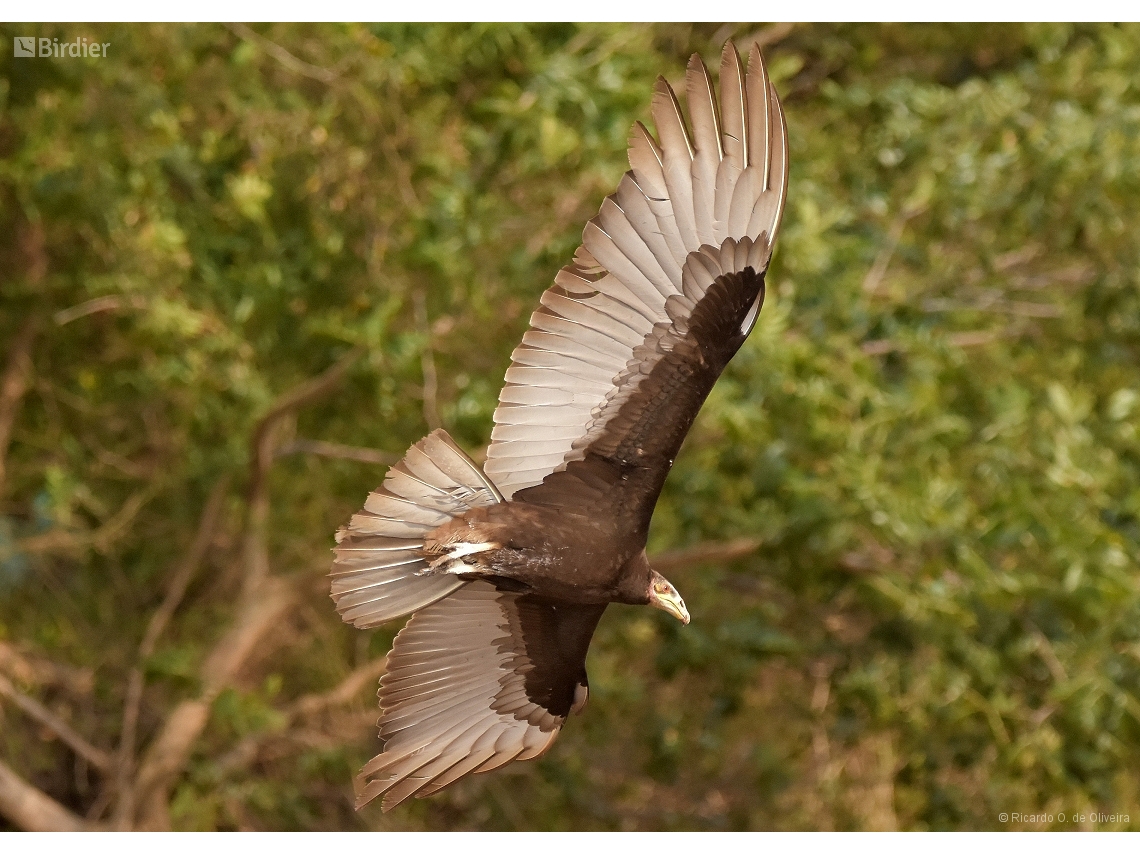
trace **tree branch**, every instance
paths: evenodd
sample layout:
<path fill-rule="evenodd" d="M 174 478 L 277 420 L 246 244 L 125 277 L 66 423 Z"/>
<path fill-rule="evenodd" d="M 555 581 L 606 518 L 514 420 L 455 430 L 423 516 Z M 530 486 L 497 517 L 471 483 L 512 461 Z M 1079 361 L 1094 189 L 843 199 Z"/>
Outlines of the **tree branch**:
<path fill-rule="evenodd" d="M 933 298 L 925 300 L 922 305 L 923 311 L 930 313 L 949 311 L 969 311 L 1000 314 L 1009 314 L 1026 317 L 1041 318 L 1056 318 L 1062 316 L 1063 310 L 1055 304 L 1029 301 L 1005 299 L 998 294 L 988 299 L 983 299 L 973 303 L 945 298 Z"/>
<path fill-rule="evenodd" d="M 256 426 L 253 434 L 250 467 L 250 481 L 248 489 L 249 517 L 244 549 L 246 574 L 245 579 L 247 589 L 256 586 L 268 573 L 268 553 L 264 547 L 269 508 L 266 479 L 274 458 L 274 431 L 283 418 L 329 393 L 339 384 L 348 370 L 364 351 L 363 346 L 357 346 L 321 374 L 280 397 Z"/>
<path fill-rule="evenodd" d="M 972 330 L 950 333 L 946 335 L 945 340 L 950 346 L 962 348 L 988 345 L 1004 338 L 1013 338 L 1026 332 L 1026 327 L 1018 325 L 1012 325 L 1003 329 L 991 330 Z M 907 350 L 905 344 L 885 339 L 879 339 L 863 342 L 860 346 L 860 351 L 869 356 L 878 356 Z"/>
<path fill-rule="evenodd" d="M 262 36 L 243 23 L 226 23 L 225 26 L 238 37 L 257 45 L 283 66 L 296 73 L 329 84 L 337 78 L 337 73 L 301 60 L 279 45 Z"/>
<path fill-rule="evenodd" d="M 136 662 L 129 675 L 120 743 L 118 751 L 115 790 L 119 794 L 114 816 L 116 828 L 128 829 L 135 810 L 135 791 L 132 781 L 134 770 L 138 720 L 145 683 L 144 662 L 153 654 L 157 641 L 181 603 L 188 587 L 204 558 L 214 535 L 229 482 L 229 476 L 222 476 L 212 490 L 201 516 L 195 538 L 190 549 L 178 566 L 170 580 L 164 600 L 151 618 L 138 649 Z"/>
<path fill-rule="evenodd" d="M 139 827 L 148 830 L 169 829 L 168 806 L 170 789 L 189 761 L 195 743 L 206 727 L 210 707 L 224 688 L 229 684 L 264 634 L 278 622 L 293 601 L 293 592 L 284 581 L 267 577 L 250 596 L 243 597 L 235 623 L 214 648 L 202 669 L 203 689 L 198 698 L 181 702 L 168 717 L 160 733 L 149 747 L 139 773 L 136 786 L 141 812 Z"/>
<path fill-rule="evenodd" d="M 417 290 L 414 294 L 414 309 L 417 326 L 424 337 L 424 343 L 421 355 L 421 365 L 423 380 L 422 408 L 425 421 L 431 431 L 442 427 L 438 411 L 438 379 L 431 342 L 431 330 L 427 320 L 426 299 L 422 290 Z"/>
<path fill-rule="evenodd" d="M 376 682 L 386 670 L 386 657 L 366 663 L 352 672 L 334 688 L 328 692 L 305 695 L 297 700 L 286 709 L 283 727 L 286 730 L 299 720 L 310 717 L 330 708 L 348 703 L 358 696 L 365 687 Z M 252 734 L 246 737 L 218 761 L 217 768 L 222 773 L 245 766 L 254 761 L 262 747 L 269 740 L 281 734 L 282 730 Z"/>
<path fill-rule="evenodd" d="M 294 599 L 295 591 L 285 581 L 271 576 L 267 532 L 269 512 L 268 472 L 274 458 L 275 430 L 283 418 L 332 391 L 364 349 L 358 346 L 321 374 L 280 397 L 256 426 L 251 441 L 250 481 L 248 497 L 249 511 L 243 545 L 245 575 L 233 625 L 219 640 L 203 664 L 200 672 L 202 689 L 198 697 L 177 704 L 146 753 L 134 786 L 139 806 L 139 827 L 152 830 L 169 828 L 169 804 L 171 788 L 188 763 L 195 744 L 207 725 L 211 704 L 231 682 L 266 632 L 277 624 Z"/>
<path fill-rule="evenodd" d="M 161 488 L 159 481 L 153 481 L 131 495 L 114 515 L 96 529 L 76 532 L 58 529 L 20 539 L 0 551 L 0 559 L 13 551 L 28 554 L 37 554 L 71 552 L 90 547 L 101 553 L 107 553 L 118 537 L 127 531 L 131 523 L 145 505 Z"/>
<path fill-rule="evenodd" d="M 84 820 L 26 781 L 0 760 L 0 813 L 19 829 L 26 831 L 75 831 L 92 830 Z"/>
<path fill-rule="evenodd" d="M 349 674 L 333 689 L 324 693 L 316 693 L 303 696 L 293 703 L 288 710 L 288 715 L 295 717 L 306 717 L 330 708 L 348 703 L 360 693 L 366 686 L 379 680 L 386 670 L 386 656 L 362 665 Z"/>
<path fill-rule="evenodd" d="M 371 464 L 390 465 L 399 460 L 395 455 L 373 448 L 354 446 L 331 442 L 299 438 L 291 441 L 276 450 L 275 457 L 279 458 L 298 453 L 306 453 L 327 457 L 354 460 Z"/>
<path fill-rule="evenodd" d="M 893 222 L 889 230 L 886 244 L 881 249 L 867 273 L 862 285 L 864 293 L 873 295 L 878 294 L 890 264 L 898 247 L 906 225 L 909 221 L 925 211 L 925 204 L 905 208 Z"/>
<path fill-rule="evenodd" d="M 0 676 L 0 696 L 6 697 L 17 707 L 34 720 L 49 730 L 92 766 L 104 773 L 112 768 L 112 758 L 108 753 L 94 746 L 37 700 L 21 692 L 5 676 Z"/>
<path fill-rule="evenodd" d="M 757 551 L 762 542 L 754 538 L 741 538 L 732 541 L 703 543 L 687 548 L 659 553 L 651 557 L 651 565 L 659 572 L 673 572 L 703 563 L 721 563 L 744 557 Z"/>
<path fill-rule="evenodd" d="M 142 297 L 121 295 L 104 295 L 57 312 L 52 317 L 58 327 L 92 314 L 108 311 L 116 311 L 124 307 L 139 310 L 146 308 L 146 302 Z"/>
<path fill-rule="evenodd" d="M 26 685 L 49 685 L 63 690 L 74 697 L 88 697 L 94 688 L 94 675 L 92 669 L 61 665 L 41 656 L 26 654 L 7 643 L 0 641 L 0 672 Z"/>
<path fill-rule="evenodd" d="M 794 22 L 781 22 L 768 25 L 742 37 L 733 38 L 733 41 L 747 52 L 755 42 L 763 49 L 778 43 L 786 38 L 798 25 Z M 717 31 L 709 42 L 716 50 L 720 49 L 726 40 L 730 38 L 736 26 L 732 24 L 726 24 Z"/>
<path fill-rule="evenodd" d="M 7 453 L 16 416 L 18 412 L 19 403 L 26 391 L 32 368 L 30 354 L 38 326 L 38 319 L 34 316 L 30 316 L 24 322 L 16 334 L 9 353 L 8 361 L 0 381 L 0 494 L 2 494 L 5 478 Z"/>

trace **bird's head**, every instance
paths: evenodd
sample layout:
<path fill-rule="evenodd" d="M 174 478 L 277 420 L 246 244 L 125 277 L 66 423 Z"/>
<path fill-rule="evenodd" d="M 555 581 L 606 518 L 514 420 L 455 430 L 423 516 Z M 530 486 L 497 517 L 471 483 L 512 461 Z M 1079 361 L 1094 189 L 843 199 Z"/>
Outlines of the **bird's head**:
<path fill-rule="evenodd" d="M 671 583 L 656 571 L 651 571 L 648 594 L 648 600 L 649 604 L 670 614 L 686 625 L 690 622 L 690 616 L 681 596 Z"/>

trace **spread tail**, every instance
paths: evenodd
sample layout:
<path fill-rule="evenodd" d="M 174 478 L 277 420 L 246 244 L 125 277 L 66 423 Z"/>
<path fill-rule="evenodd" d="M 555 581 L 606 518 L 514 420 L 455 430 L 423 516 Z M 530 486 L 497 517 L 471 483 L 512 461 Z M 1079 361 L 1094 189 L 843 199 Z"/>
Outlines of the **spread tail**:
<path fill-rule="evenodd" d="M 369 495 L 363 509 L 338 531 L 330 593 L 342 618 L 360 629 L 374 627 L 427 606 L 467 584 L 451 574 L 425 575 L 429 559 L 423 554 L 424 536 L 439 526 L 473 508 L 491 505 L 503 500 L 496 487 L 443 430 L 437 430 L 410 448 L 403 460 L 389 470 L 381 487 Z"/>

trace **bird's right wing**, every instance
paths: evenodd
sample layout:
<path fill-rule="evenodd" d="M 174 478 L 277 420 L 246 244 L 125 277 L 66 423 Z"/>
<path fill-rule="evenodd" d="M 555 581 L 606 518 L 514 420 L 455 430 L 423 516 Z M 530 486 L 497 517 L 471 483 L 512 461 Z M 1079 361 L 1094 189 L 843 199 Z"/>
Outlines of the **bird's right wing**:
<path fill-rule="evenodd" d="M 587 690 L 584 657 L 605 605 L 571 605 L 498 589 L 486 581 L 475 581 L 416 613 L 395 639 L 380 688 L 380 737 L 386 741 L 383 752 L 368 763 L 358 777 L 357 809 L 383 794 L 385 812 L 413 795 L 427 796 L 470 774 L 488 771 L 511 761 L 537 758 L 551 746 L 568 714 L 584 706 Z"/>
<path fill-rule="evenodd" d="M 638 122 L 630 135 L 630 170 L 583 232 L 583 246 L 546 291 L 506 375 L 484 469 L 505 497 L 543 482 L 546 477 L 583 458 L 596 443 L 609 448 L 638 445 L 648 426 L 634 423 L 658 409 L 673 388 L 704 367 L 702 354 L 723 344 L 725 312 L 734 312 L 733 331 L 740 339 L 715 358 L 725 363 L 752 327 L 762 298 L 762 282 L 783 213 L 787 182 L 787 135 L 782 109 L 756 46 L 752 47 L 747 74 L 731 42 L 722 55 L 719 106 L 708 71 L 697 55 L 689 62 L 687 85 L 691 133 L 672 89 L 659 78 L 651 107 L 661 144 Z M 654 426 L 664 469 L 724 364 L 685 390 L 685 401 Z M 656 498 L 649 489 L 641 499 L 650 504 Z"/>

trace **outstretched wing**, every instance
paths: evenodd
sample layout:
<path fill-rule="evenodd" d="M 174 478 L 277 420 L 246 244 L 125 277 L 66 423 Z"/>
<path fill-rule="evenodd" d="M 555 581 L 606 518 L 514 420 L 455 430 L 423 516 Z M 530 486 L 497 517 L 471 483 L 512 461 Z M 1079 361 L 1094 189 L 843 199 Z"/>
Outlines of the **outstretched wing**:
<path fill-rule="evenodd" d="M 639 122 L 631 132 L 630 170 L 583 232 L 583 245 L 544 295 L 506 375 L 484 470 L 506 498 L 595 453 L 619 464 L 657 467 L 643 493 L 643 504 L 652 502 L 695 415 L 717 376 L 750 331 L 763 298 L 763 280 L 782 215 L 787 183 L 787 148 L 785 118 L 756 46 L 752 47 L 747 74 L 731 42 L 722 55 L 719 108 L 707 69 L 695 54 L 688 66 L 687 87 L 691 129 L 687 126 L 673 91 L 663 79 L 657 81 L 652 107 L 660 145 Z"/>
<path fill-rule="evenodd" d="M 357 809 L 383 794 L 385 812 L 413 795 L 428 796 L 469 774 L 488 771 L 513 760 L 533 759 L 549 749 L 568 714 L 584 706 L 587 690 L 585 659 L 590 640 L 605 605 L 572 605 L 499 590 L 485 581 L 473 581 L 451 595 L 417 612 L 395 639 L 378 695 L 383 713 L 378 723 L 385 750 L 366 765 L 358 778 Z"/>

